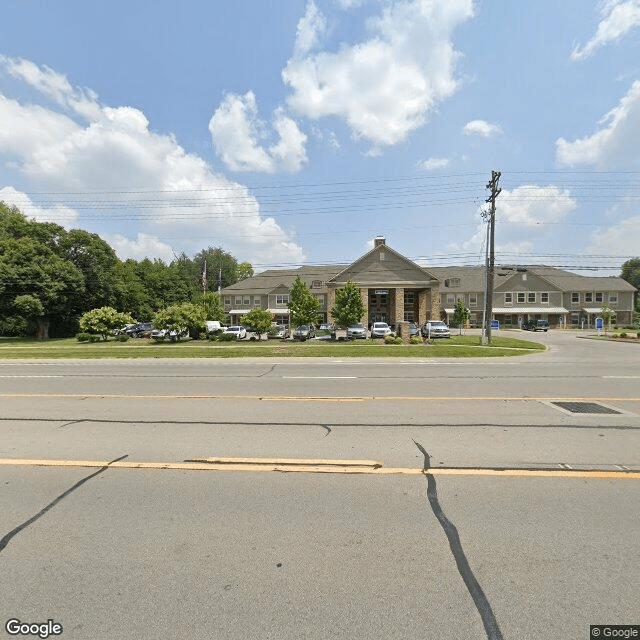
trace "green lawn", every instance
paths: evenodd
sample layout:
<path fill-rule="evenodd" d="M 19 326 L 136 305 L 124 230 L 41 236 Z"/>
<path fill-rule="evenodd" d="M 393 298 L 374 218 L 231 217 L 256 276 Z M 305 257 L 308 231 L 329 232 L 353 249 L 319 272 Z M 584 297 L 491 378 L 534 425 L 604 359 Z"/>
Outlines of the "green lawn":
<path fill-rule="evenodd" d="M 47 359 L 70 358 L 90 359 L 99 358 L 151 358 L 236 357 L 429 357 L 496 357 L 522 355 L 545 349 L 544 345 L 519 339 L 494 337 L 491 346 L 481 346 L 479 336 L 452 336 L 451 340 L 439 340 L 430 345 L 385 345 L 378 341 L 330 342 L 308 341 L 304 343 L 274 340 L 259 342 L 226 343 L 185 340 L 175 343 L 170 342 L 160 343 L 144 339 L 135 339 L 124 343 L 111 340 L 97 343 L 80 343 L 75 338 L 55 339 L 44 342 L 26 339 L 0 338 L 0 359 L 28 358 Z"/>

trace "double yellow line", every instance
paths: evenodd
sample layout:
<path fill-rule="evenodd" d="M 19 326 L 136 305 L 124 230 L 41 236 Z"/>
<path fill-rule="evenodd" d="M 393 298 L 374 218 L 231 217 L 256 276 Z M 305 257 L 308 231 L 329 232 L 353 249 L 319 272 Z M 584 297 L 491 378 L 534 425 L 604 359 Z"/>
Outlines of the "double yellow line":
<path fill-rule="evenodd" d="M 531 469 L 521 468 L 505 469 L 454 467 L 444 468 L 385 468 L 382 461 L 370 460 L 345 460 L 215 457 L 217 458 L 198 458 L 181 462 L 163 462 L 78 460 L 24 459 L 0 459 L 0 466 L 57 467 L 74 467 L 136 469 L 208 471 L 276 472 L 289 473 L 329 473 L 371 475 L 378 476 L 396 475 L 413 476 L 473 476 L 518 477 L 586 478 L 601 479 L 640 479 L 640 471 L 591 470 L 563 469 Z"/>

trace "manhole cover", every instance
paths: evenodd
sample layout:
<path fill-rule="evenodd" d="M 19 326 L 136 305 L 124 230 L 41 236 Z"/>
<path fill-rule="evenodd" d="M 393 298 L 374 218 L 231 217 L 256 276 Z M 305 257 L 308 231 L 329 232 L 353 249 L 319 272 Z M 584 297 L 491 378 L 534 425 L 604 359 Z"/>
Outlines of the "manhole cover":
<path fill-rule="evenodd" d="M 551 404 L 555 405 L 562 409 L 575 413 L 586 414 L 623 414 L 621 412 L 599 404 L 590 402 L 552 402 Z"/>

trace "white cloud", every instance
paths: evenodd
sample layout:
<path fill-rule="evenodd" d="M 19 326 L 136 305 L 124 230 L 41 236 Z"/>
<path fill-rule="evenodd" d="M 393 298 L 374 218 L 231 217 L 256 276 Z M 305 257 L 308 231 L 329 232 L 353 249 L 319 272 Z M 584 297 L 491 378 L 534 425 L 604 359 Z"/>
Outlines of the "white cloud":
<path fill-rule="evenodd" d="M 130 259 L 141 260 L 147 258 L 159 258 L 167 262 L 171 262 L 175 257 L 173 249 L 168 245 L 157 238 L 151 235 L 144 233 L 138 233 L 135 239 L 127 238 L 119 234 L 104 234 L 104 238 L 114 249 L 121 259 Z"/>
<path fill-rule="evenodd" d="M 381 15 L 368 22 L 371 36 L 368 40 L 350 45 L 344 44 L 336 52 L 322 51 L 305 55 L 297 53 L 288 62 L 282 73 L 283 81 L 293 90 L 286 102 L 295 113 L 313 119 L 330 116 L 344 118 L 355 137 L 366 139 L 374 145 L 374 154 L 382 147 L 402 142 L 415 128 L 421 127 L 435 107 L 458 89 L 458 82 L 454 76 L 456 63 L 459 57 L 451 41 L 454 29 L 473 15 L 473 0 L 403 0 L 386 5 Z M 298 31 L 306 36 L 296 44 L 296 52 L 305 51 L 309 39 L 307 31 Z"/>
<path fill-rule="evenodd" d="M 572 166 L 579 164 L 595 165 L 603 168 L 616 169 L 632 168 L 640 166 L 640 157 L 638 153 L 638 141 L 640 137 L 640 81 L 635 81 L 631 87 L 628 93 L 623 97 L 618 106 L 613 109 L 599 122 L 601 128 L 592 135 L 570 142 L 561 137 L 556 142 L 556 159 L 559 164 Z"/>
<path fill-rule="evenodd" d="M 296 172 L 307 162 L 305 147 L 307 136 L 301 132 L 294 120 L 287 116 L 283 109 L 275 109 L 273 127 L 279 136 L 279 141 L 267 148 L 260 144 L 265 137 L 266 124 L 259 119 L 255 95 L 250 91 L 243 96 L 232 94 L 228 95 L 212 116 L 209 126 L 214 147 L 221 160 L 232 170 L 274 173 L 278 171 Z"/>
<path fill-rule="evenodd" d="M 0 200 L 9 205 L 14 205 L 29 218 L 42 222 L 53 222 L 69 229 L 76 223 L 79 217 L 78 212 L 71 208 L 63 205 L 56 205 L 49 207 L 43 207 L 35 204 L 27 194 L 19 191 L 12 187 L 5 187 L 0 190 Z"/>
<path fill-rule="evenodd" d="M 503 131 L 499 125 L 489 123 L 483 120 L 474 120 L 467 123 L 463 129 L 463 133 L 468 136 L 472 135 L 476 135 L 487 138 L 500 134 Z"/>
<path fill-rule="evenodd" d="M 497 259 L 501 261 L 500 254 L 511 256 L 532 253 L 536 238 L 544 238 L 544 245 L 548 247 L 548 238 L 553 236 L 554 232 L 549 225 L 561 221 L 578 207 L 578 202 L 566 191 L 553 186 L 524 185 L 511 190 L 502 189 L 496 200 L 496 243 L 495 247 Z M 478 223 L 474 233 L 461 241 L 450 243 L 447 247 L 452 251 L 483 254 L 486 247 L 487 224 L 484 220 Z M 477 210 L 478 218 L 488 207 L 484 205 Z M 530 256 L 525 259 L 531 261 Z"/>
<path fill-rule="evenodd" d="M 638 255 L 638 249 L 640 246 L 640 215 L 635 215 L 624 219 L 619 220 L 614 224 L 608 228 L 595 230 L 591 235 L 591 240 L 590 244 L 583 252 L 587 254 L 617 255 L 615 256 L 625 255 L 634 256 Z"/>
<path fill-rule="evenodd" d="M 431 171 L 440 169 L 445 168 L 451 164 L 451 160 L 447 158 L 429 158 L 429 159 L 421 161 L 417 164 L 418 168 L 425 169 L 423 170 Z"/>
<path fill-rule="evenodd" d="M 500 220 L 530 227 L 558 221 L 564 218 L 576 208 L 578 203 L 566 190 L 562 190 L 552 186 L 544 187 L 536 185 L 523 185 L 510 191 L 503 189 L 496 200 L 496 216 L 499 216 Z"/>
<path fill-rule="evenodd" d="M 298 56 L 306 55 L 317 45 L 320 38 L 327 26 L 325 17 L 318 9 L 314 2 L 310 1 L 307 6 L 305 14 L 298 24 L 295 47 L 295 54 Z"/>
<path fill-rule="evenodd" d="M 640 27 L 640 0 L 610 0 L 602 5 L 602 19 L 598 25 L 596 33 L 583 48 L 576 46 L 571 53 L 571 60 L 576 61 L 582 60 L 590 56 L 598 49 L 610 43 L 618 41 L 634 28 Z"/>
<path fill-rule="evenodd" d="M 81 123 L 66 115 L 41 105 L 23 104 L 0 95 L 0 157 L 5 157 L 5 167 L 23 179 L 28 179 L 34 190 L 63 192 L 84 194 L 87 209 L 78 207 L 80 225 L 87 229 L 86 222 L 98 219 L 103 229 L 105 224 L 133 224 L 140 235 L 127 246 L 131 252 L 153 237 L 171 235 L 176 241 L 178 251 L 195 252 L 211 244 L 222 245 L 239 259 L 262 263 L 305 262 L 303 253 L 290 234 L 282 229 L 275 220 L 262 215 L 259 203 L 246 187 L 216 174 L 202 158 L 186 152 L 171 135 L 160 135 L 149 130 L 147 118 L 140 110 L 130 107 L 107 107 L 100 105 L 92 93 L 69 88 L 58 74 L 45 67 L 34 73 L 31 65 L 21 64 L 22 75 L 47 98 L 58 94 L 57 104 L 68 108 L 77 101 L 82 103 L 83 118 L 91 115 L 90 121 Z M 275 121 L 284 138 L 269 151 L 280 164 L 292 155 L 285 141 L 295 140 L 294 132 L 288 131 L 286 118 Z M 165 245 L 154 246 L 166 256 Z M 8 66 L 7 58 L 2 58 L 0 65 Z M 59 208 L 66 206 L 59 196 Z"/>

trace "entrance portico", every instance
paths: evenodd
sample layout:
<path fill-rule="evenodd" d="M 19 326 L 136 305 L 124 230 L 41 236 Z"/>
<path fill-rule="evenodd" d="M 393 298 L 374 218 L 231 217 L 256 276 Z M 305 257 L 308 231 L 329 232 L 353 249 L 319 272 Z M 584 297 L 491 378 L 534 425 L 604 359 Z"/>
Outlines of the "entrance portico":
<path fill-rule="evenodd" d="M 361 320 L 362 324 L 370 325 L 374 322 L 385 322 L 396 328 L 401 322 L 412 322 L 422 324 L 432 318 L 439 318 L 440 311 L 439 296 L 439 282 L 432 274 L 387 246 L 384 238 L 379 237 L 374 240 L 374 248 L 364 256 L 343 270 L 327 282 L 328 292 L 328 310 L 335 304 L 335 289 L 343 287 L 350 279 L 358 286 L 365 308 L 365 315 Z"/>

